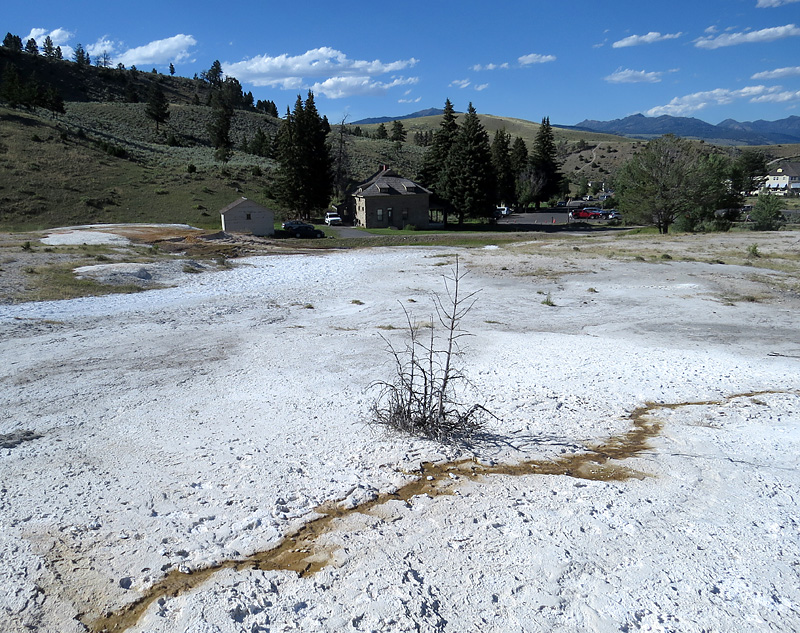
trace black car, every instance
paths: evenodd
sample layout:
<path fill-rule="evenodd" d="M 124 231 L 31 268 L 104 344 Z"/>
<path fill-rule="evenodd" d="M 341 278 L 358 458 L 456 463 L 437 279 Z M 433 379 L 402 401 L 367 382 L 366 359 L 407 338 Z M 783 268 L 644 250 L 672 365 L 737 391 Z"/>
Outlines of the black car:
<path fill-rule="evenodd" d="M 309 224 L 301 220 L 290 220 L 282 223 L 282 227 L 284 230 L 289 231 L 293 230 L 296 226 L 310 226 Z"/>
<path fill-rule="evenodd" d="M 313 225 L 307 224 L 298 224 L 300 225 L 295 225 L 287 229 L 290 234 L 297 238 L 309 239 L 320 238 L 324 238 L 325 234 L 322 230 L 316 229 Z"/>

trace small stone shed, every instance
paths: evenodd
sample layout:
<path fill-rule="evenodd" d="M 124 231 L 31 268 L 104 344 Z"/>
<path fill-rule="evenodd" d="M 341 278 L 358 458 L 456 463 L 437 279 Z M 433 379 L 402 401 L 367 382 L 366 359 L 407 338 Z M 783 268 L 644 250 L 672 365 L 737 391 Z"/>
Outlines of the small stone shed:
<path fill-rule="evenodd" d="M 387 228 L 392 227 L 401 229 L 408 225 L 412 225 L 420 229 L 428 228 L 430 221 L 429 199 L 431 194 L 429 190 L 384 166 L 372 177 L 358 186 L 353 194 L 355 220 L 357 225 L 367 228 Z"/>
<path fill-rule="evenodd" d="M 220 212 L 223 231 L 229 233 L 247 233 L 257 236 L 270 236 L 274 234 L 274 211 L 273 211 L 247 198 L 243 197 L 223 208 Z"/>

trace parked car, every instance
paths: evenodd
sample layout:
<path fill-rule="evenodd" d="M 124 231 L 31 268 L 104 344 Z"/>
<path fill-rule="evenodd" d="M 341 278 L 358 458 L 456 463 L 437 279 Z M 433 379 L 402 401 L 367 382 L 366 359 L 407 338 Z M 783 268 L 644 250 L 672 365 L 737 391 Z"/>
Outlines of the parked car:
<path fill-rule="evenodd" d="M 335 212 L 327 212 L 325 218 L 325 223 L 330 226 L 337 225 L 341 225 L 342 223 L 341 217 Z"/>
<path fill-rule="evenodd" d="M 296 225 L 287 230 L 297 238 L 307 239 L 324 238 L 326 234 L 321 230 L 317 229 L 312 225 L 303 223 L 305 224 Z"/>
<path fill-rule="evenodd" d="M 620 212 L 615 209 L 611 209 L 606 211 L 606 218 L 610 220 L 613 219 L 621 219 L 622 216 L 621 216 Z"/>
<path fill-rule="evenodd" d="M 289 231 L 293 230 L 296 226 L 311 226 L 311 225 L 301 220 L 290 220 L 282 223 L 282 229 Z"/>
<path fill-rule="evenodd" d="M 497 206 L 496 211 L 497 211 L 496 215 L 503 216 L 507 216 L 512 214 L 514 210 L 510 207 L 506 206 Z"/>
<path fill-rule="evenodd" d="M 582 209 L 578 209 L 574 210 L 570 213 L 570 217 L 574 219 L 601 219 L 603 216 L 599 209 L 595 208 L 586 208 Z"/>

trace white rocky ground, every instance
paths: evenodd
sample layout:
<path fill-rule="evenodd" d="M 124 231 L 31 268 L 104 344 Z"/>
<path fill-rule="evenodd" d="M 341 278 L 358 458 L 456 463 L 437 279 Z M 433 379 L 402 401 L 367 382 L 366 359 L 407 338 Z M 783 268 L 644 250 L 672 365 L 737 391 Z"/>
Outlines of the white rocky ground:
<path fill-rule="evenodd" d="M 800 631 L 800 339 L 796 282 L 788 275 L 738 265 L 596 256 L 577 238 L 581 251 L 547 240 L 503 248 L 463 249 L 406 248 L 251 258 L 224 272 L 187 275 L 177 288 L 69 301 L 0 306 L 0 630 L 70 632 L 134 600 L 172 569 L 191 570 L 272 547 L 328 500 L 351 507 L 408 482 L 421 461 L 448 461 L 464 454 L 424 441 L 374 435 L 363 423 L 371 397 L 365 390 L 372 380 L 391 375 L 382 335 L 401 342 L 404 304 L 421 321 L 431 320 L 431 300 L 456 253 L 470 272 L 463 285 L 482 292 L 464 325 L 472 332 L 464 362 L 482 401 L 500 418 L 491 427 L 504 441 L 474 449 L 484 463 L 564 455 L 629 428 L 628 413 L 647 402 L 682 405 L 653 411 L 665 426 L 648 451 L 624 463 L 647 476 L 605 483 L 566 476 L 495 476 L 458 484 L 450 495 L 419 496 L 346 516 L 316 544 L 334 559 L 318 573 L 223 570 L 189 593 L 155 602 L 130 632 L 379 631 Z M 680 245 L 692 253 L 706 243 Z"/>

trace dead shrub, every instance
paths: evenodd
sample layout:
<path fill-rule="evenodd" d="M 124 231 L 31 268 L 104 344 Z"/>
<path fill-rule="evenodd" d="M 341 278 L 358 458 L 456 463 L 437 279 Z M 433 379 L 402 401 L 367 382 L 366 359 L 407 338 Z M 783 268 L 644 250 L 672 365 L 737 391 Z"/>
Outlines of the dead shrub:
<path fill-rule="evenodd" d="M 401 303 L 406 319 L 407 340 L 402 348 L 396 347 L 384 336 L 394 369 L 394 378 L 375 382 L 369 387 L 378 393 L 371 406 L 369 425 L 390 431 L 423 437 L 442 443 L 453 444 L 470 440 L 483 430 L 487 419 L 492 414 L 481 404 L 465 405 L 458 395 L 469 382 L 458 362 L 463 356 L 460 340 L 470 334 L 461 328 L 462 321 L 474 305 L 477 291 L 463 295 L 460 286 L 464 275 L 456 258 L 451 274 L 444 276 L 445 296 L 434 295 L 433 301 L 436 318 L 425 324 L 425 329 L 412 320 L 412 316 Z M 443 328 L 444 335 L 437 334 Z"/>

